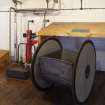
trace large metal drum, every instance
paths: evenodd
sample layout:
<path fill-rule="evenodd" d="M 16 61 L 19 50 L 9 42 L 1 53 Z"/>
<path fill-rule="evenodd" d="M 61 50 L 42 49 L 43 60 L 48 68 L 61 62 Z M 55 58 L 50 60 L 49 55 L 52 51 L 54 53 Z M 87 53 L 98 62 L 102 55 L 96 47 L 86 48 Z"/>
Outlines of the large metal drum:
<path fill-rule="evenodd" d="M 83 43 L 79 51 L 77 52 L 70 51 L 66 50 L 63 49 L 62 45 L 58 39 L 54 38 L 48 38 L 48 39 L 42 42 L 38 47 L 34 55 L 32 63 L 32 79 L 33 83 L 37 88 L 41 90 L 45 90 L 55 85 L 53 84 L 56 83 L 67 85 L 71 87 L 73 95 L 73 97 L 76 103 L 82 104 L 82 103 L 86 102 L 92 90 L 92 89 L 94 82 L 95 73 L 96 67 L 96 55 L 95 48 L 92 42 L 93 41 L 88 40 Z"/>

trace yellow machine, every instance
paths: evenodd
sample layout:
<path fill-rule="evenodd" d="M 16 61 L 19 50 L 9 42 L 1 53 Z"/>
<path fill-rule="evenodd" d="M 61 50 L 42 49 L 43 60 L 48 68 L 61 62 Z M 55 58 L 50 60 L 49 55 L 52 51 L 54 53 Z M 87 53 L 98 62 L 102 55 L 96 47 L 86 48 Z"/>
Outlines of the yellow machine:
<path fill-rule="evenodd" d="M 105 38 L 105 23 L 101 22 L 93 22 L 95 23 L 91 22 L 93 23 L 83 22 L 55 22 L 51 24 L 47 27 L 42 29 L 38 32 L 38 34 L 40 37 L 49 36 L 58 36 L 73 37 L 90 37 L 101 38 Z"/>

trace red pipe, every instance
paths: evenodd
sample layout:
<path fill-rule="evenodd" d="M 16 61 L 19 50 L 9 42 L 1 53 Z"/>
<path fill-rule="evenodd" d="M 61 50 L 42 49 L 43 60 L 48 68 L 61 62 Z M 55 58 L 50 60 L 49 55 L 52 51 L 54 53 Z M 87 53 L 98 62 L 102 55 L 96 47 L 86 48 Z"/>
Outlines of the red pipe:
<path fill-rule="evenodd" d="M 37 43 L 38 43 L 38 41 L 33 39 L 32 38 L 32 30 L 27 30 L 27 34 L 26 35 L 27 39 L 26 48 L 26 63 L 30 63 L 32 59 L 32 46 Z"/>

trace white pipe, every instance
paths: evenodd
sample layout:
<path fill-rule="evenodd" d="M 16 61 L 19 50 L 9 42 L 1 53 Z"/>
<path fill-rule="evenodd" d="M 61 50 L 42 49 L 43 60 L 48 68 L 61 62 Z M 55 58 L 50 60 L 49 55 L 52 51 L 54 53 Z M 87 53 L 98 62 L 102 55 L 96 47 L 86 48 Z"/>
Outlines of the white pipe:
<path fill-rule="evenodd" d="M 17 62 L 18 60 L 18 41 L 17 28 L 17 13 L 15 11 L 14 22 L 14 28 L 15 32 L 14 36 L 15 34 L 14 39 L 14 50 L 15 48 L 14 53 L 14 61 Z M 17 9 L 17 5 L 15 5 L 16 10 Z"/>
<path fill-rule="evenodd" d="M 11 7 L 10 6 L 9 13 L 9 65 L 11 62 L 11 15 L 12 9 L 15 13 L 15 8 Z"/>

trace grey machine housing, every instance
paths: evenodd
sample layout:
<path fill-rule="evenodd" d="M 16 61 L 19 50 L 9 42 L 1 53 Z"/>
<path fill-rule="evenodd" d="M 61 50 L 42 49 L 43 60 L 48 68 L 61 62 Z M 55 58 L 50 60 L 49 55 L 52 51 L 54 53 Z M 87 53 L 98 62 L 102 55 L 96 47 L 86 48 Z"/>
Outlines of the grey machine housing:
<path fill-rule="evenodd" d="M 54 86 L 54 83 L 58 83 L 70 86 L 71 89 L 73 94 L 73 98 L 77 104 L 82 104 L 87 101 L 88 97 L 89 97 L 93 87 L 95 74 L 96 66 L 96 53 L 94 45 L 91 40 L 87 40 L 83 43 L 78 52 L 77 52 L 66 50 L 63 49 L 62 44 L 57 38 L 49 38 L 45 40 L 38 46 L 38 47 L 33 57 L 32 64 L 32 81 L 35 87 L 36 87 L 41 90 L 46 90 L 51 87 Z"/>

